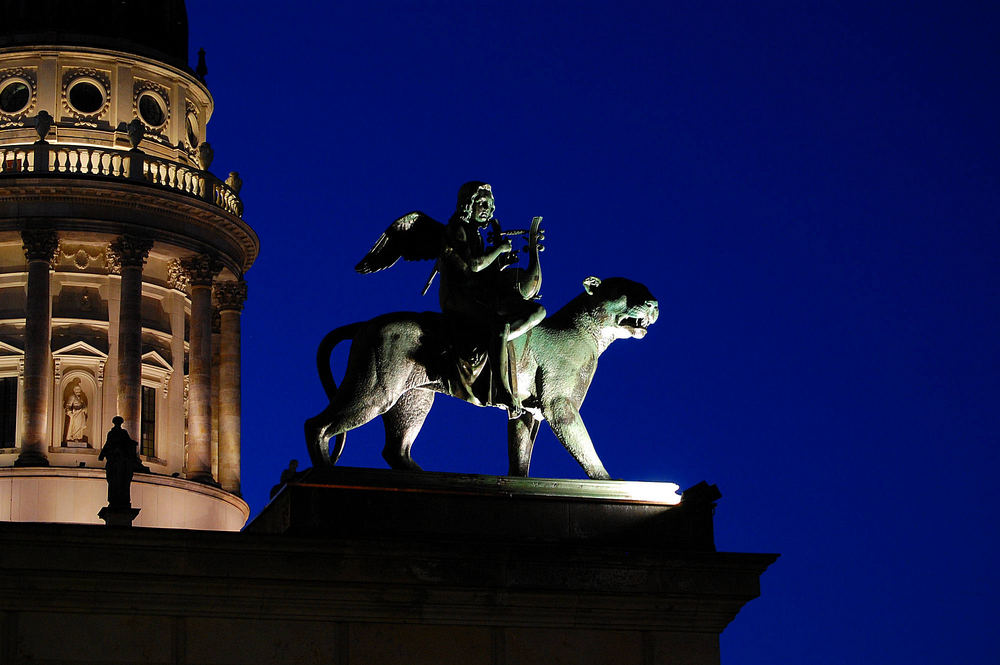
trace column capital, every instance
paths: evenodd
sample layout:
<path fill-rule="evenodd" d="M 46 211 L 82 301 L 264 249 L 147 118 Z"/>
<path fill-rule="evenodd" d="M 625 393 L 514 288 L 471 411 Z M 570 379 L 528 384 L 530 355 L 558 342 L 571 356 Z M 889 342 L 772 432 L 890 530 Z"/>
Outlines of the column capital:
<path fill-rule="evenodd" d="M 217 257 L 211 254 L 204 253 L 188 257 L 180 260 L 180 266 L 187 275 L 191 285 L 204 286 L 211 286 L 214 278 L 222 269 L 223 266 Z"/>
<path fill-rule="evenodd" d="M 46 229 L 26 229 L 21 231 L 24 252 L 27 261 L 41 261 L 52 262 L 56 255 L 59 245 L 58 235 L 55 231 Z"/>
<path fill-rule="evenodd" d="M 215 306 L 221 311 L 230 310 L 241 311 L 247 296 L 247 283 L 242 280 L 227 280 L 225 281 L 216 281 L 214 285 Z"/>
<path fill-rule="evenodd" d="M 109 244 L 106 254 L 109 272 L 120 275 L 122 267 L 142 267 L 148 258 L 148 254 L 153 245 L 153 240 L 140 236 L 124 235 Z"/>
<path fill-rule="evenodd" d="M 183 267 L 180 260 L 176 259 L 172 259 L 167 264 L 167 282 L 169 287 L 178 291 L 185 293 L 189 292 L 190 282 L 190 277 L 187 271 Z"/>

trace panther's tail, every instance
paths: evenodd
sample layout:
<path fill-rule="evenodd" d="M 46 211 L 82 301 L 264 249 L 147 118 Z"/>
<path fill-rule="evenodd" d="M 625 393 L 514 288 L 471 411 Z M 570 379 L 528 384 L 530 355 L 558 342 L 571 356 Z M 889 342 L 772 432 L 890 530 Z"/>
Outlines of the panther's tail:
<path fill-rule="evenodd" d="M 332 451 L 329 445 L 329 437 L 325 435 L 324 415 L 328 412 L 329 408 L 321 414 L 306 421 L 305 428 L 306 441 L 313 466 L 330 466 L 335 465 L 344 448 L 346 432 L 337 435 Z M 322 339 L 317 350 L 317 368 L 320 380 L 328 399 L 332 402 L 337 392 L 337 386 L 332 374 L 331 361 L 333 349 L 341 342 L 353 338 L 361 323 L 355 323 L 334 329 Z"/>
<path fill-rule="evenodd" d="M 355 323 L 337 328 L 328 333 L 321 341 L 318 347 L 316 358 L 319 377 L 325 392 L 329 400 L 333 400 L 337 390 L 337 386 L 334 380 L 331 365 L 331 359 L 333 350 L 340 342 L 354 338 L 354 334 L 361 324 Z"/>

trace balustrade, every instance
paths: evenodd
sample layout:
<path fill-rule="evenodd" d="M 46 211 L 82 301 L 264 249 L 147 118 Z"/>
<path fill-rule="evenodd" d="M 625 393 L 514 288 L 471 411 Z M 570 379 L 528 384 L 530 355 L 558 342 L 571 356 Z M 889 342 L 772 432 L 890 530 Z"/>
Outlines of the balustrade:
<path fill-rule="evenodd" d="M 108 148 L 40 142 L 26 145 L 0 146 L 0 176 L 47 174 L 131 179 L 145 182 L 206 201 L 238 217 L 242 217 L 243 205 L 237 193 L 229 186 L 210 173 L 185 164 L 151 156 L 135 149 L 128 151 Z"/>

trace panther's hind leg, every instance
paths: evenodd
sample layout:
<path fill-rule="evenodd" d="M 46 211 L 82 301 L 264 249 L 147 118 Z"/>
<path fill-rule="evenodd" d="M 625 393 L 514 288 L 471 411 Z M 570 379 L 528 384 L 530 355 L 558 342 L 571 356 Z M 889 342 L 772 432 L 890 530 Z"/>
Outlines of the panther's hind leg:
<path fill-rule="evenodd" d="M 367 423 L 389 410 L 393 406 L 392 395 L 381 391 L 359 391 L 349 384 L 337 392 L 329 406 L 316 416 L 307 420 L 305 426 L 307 445 L 314 466 L 330 466 L 336 464 L 344 446 L 344 435 L 349 431 Z M 336 437 L 335 445 L 331 446 L 330 441 Z"/>
<path fill-rule="evenodd" d="M 411 458 L 411 448 L 433 403 L 434 395 L 433 391 L 422 389 L 412 389 L 401 396 L 393 407 L 382 415 L 386 436 L 382 456 L 392 469 L 421 470 L 420 466 Z"/>

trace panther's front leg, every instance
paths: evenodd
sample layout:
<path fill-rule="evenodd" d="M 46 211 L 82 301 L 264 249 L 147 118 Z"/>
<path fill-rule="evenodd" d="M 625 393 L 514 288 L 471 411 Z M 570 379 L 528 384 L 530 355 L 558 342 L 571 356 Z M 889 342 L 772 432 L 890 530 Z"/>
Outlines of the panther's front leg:
<path fill-rule="evenodd" d="M 519 418 L 508 421 L 508 441 L 509 463 L 508 475 L 513 476 L 525 477 L 528 475 L 533 446 L 539 429 L 540 421 L 536 420 L 530 412 L 525 412 Z"/>
<path fill-rule="evenodd" d="M 593 445 L 592 441 L 580 416 L 578 408 L 570 399 L 561 396 L 543 404 L 543 414 L 557 438 L 562 444 L 578 462 L 591 479 L 610 479 L 610 475 L 605 469 Z"/>

